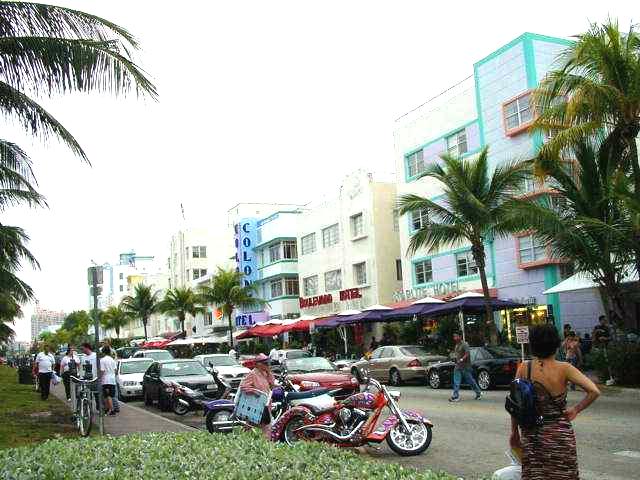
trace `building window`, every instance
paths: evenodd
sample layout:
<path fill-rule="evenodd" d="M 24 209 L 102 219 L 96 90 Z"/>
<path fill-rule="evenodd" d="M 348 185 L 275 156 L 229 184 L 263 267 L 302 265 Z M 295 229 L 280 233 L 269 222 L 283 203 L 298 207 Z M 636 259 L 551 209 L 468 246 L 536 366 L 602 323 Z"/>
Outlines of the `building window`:
<path fill-rule="evenodd" d="M 185 255 L 187 259 L 189 256 L 189 247 L 185 247 Z"/>
<path fill-rule="evenodd" d="M 316 246 L 315 233 L 311 233 L 301 238 L 301 245 L 302 255 L 305 255 L 313 253 L 316 251 Z"/>
<path fill-rule="evenodd" d="M 269 248 L 269 259 L 270 263 L 273 263 L 279 260 L 280 260 L 280 243 L 276 243 L 278 244 L 272 245 Z"/>
<path fill-rule="evenodd" d="M 402 269 L 402 263 L 401 259 L 396 259 L 396 277 L 397 281 L 401 281 L 403 280 Z"/>
<path fill-rule="evenodd" d="M 299 283 L 297 278 L 285 278 L 285 294 L 289 296 L 298 296 L 299 294 Z"/>
<path fill-rule="evenodd" d="M 186 269 L 186 275 L 187 281 L 190 277 L 190 269 Z"/>
<path fill-rule="evenodd" d="M 468 151 L 466 131 L 463 129 L 453 134 L 446 138 L 447 149 L 448 153 L 454 156 L 460 156 Z"/>
<path fill-rule="evenodd" d="M 330 291 L 339 290 L 342 288 L 341 275 L 341 269 L 331 271 L 324 273 L 325 281 L 325 291 Z"/>
<path fill-rule="evenodd" d="M 200 269 L 197 268 L 193 269 L 193 278 L 194 280 L 206 275 L 207 273 L 207 269 Z"/>
<path fill-rule="evenodd" d="M 575 268 L 573 263 L 569 262 L 570 263 L 563 263 L 559 265 L 559 270 L 560 280 L 565 280 L 569 278 L 574 275 L 575 271 Z"/>
<path fill-rule="evenodd" d="M 367 285 L 366 262 L 362 262 L 353 265 L 353 272 L 354 280 L 356 285 Z"/>
<path fill-rule="evenodd" d="M 313 276 L 309 277 L 303 279 L 303 283 L 304 295 L 308 297 L 309 296 L 316 295 L 318 291 L 318 275 Z"/>
<path fill-rule="evenodd" d="M 414 264 L 414 268 L 416 283 L 419 284 L 424 284 L 433 281 L 432 263 L 431 260 L 424 260 Z"/>
<path fill-rule="evenodd" d="M 122 285 L 119 286 L 119 291 L 122 292 L 124 291 L 124 286 Z"/>
<path fill-rule="evenodd" d="M 525 263 L 537 261 L 546 258 L 546 249 L 544 244 L 539 239 L 532 235 L 521 237 L 518 238 L 518 246 L 520 258 L 520 263 Z"/>
<path fill-rule="evenodd" d="M 211 312 L 205 312 L 204 315 L 204 326 L 211 326 L 213 323 L 213 313 Z"/>
<path fill-rule="evenodd" d="M 478 273 L 478 269 L 477 267 L 471 251 L 467 251 L 467 252 L 456 254 L 457 273 L 458 277 L 464 277 L 469 275 L 473 275 Z"/>
<path fill-rule="evenodd" d="M 322 230 L 323 248 L 327 248 L 337 244 L 340 240 L 339 235 L 339 227 L 337 223 L 333 225 L 328 227 Z"/>
<path fill-rule="evenodd" d="M 350 217 L 351 230 L 351 234 L 352 238 L 356 238 L 364 235 L 364 229 L 363 214 L 359 213 Z"/>
<path fill-rule="evenodd" d="M 549 207 L 557 213 L 560 214 L 567 211 L 568 206 L 567 202 L 567 198 L 561 195 L 549 195 Z"/>
<path fill-rule="evenodd" d="M 124 275 L 121 271 L 119 274 L 119 279 L 122 280 L 124 279 Z"/>
<path fill-rule="evenodd" d="M 274 280 L 270 282 L 270 298 L 274 298 L 281 297 L 283 294 L 283 288 L 282 281 L 283 280 L 279 279 L 278 280 Z"/>
<path fill-rule="evenodd" d="M 393 217 L 393 229 L 395 232 L 399 232 L 399 217 L 400 217 L 398 209 L 394 209 L 392 213 Z"/>
<path fill-rule="evenodd" d="M 420 210 L 415 210 L 411 212 L 411 221 L 412 229 L 415 231 L 419 230 L 423 228 L 427 225 L 428 221 L 428 213 L 426 209 L 418 209 Z"/>
<path fill-rule="evenodd" d="M 503 112 L 505 129 L 508 134 L 511 131 L 527 125 L 533 118 L 532 107 L 531 109 L 530 101 L 531 93 L 527 93 L 503 105 Z"/>
<path fill-rule="evenodd" d="M 296 259 L 297 257 L 297 245 L 296 241 L 292 241 L 288 240 L 283 242 L 283 257 L 286 259 Z"/>
<path fill-rule="evenodd" d="M 408 177 L 413 177 L 425 171 L 424 154 L 422 149 L 407 156 L 406 158 L 408 173 Z"/>
<path fill-rule="evenodd" d="M 192 249 L 192 254 L 193 258 L 206 258 L 206 246 L 193 246 Z"/>

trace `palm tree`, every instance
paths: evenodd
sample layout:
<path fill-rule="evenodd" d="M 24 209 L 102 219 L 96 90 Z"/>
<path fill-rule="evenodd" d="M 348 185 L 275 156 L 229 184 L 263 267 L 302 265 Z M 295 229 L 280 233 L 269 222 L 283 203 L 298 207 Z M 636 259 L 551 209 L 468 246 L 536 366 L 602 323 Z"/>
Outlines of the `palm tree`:
<path fill-rule="evenodd" d="M 29 239 L 28 235 L 20 227 L 8 226 L 0 224 L 0 292 L 11 294 L 17 302 L 23 303 L 33 299 L 33 291 L 30 286 L 18 278 L 14 273 L 20 268 L 23 261 L 30 263 L 34 268 L 38 268 L 39 264 L 33 255 L 25 245 Z"/>
<path fill-rule="evenodd" d="M 233 333 L 232 314 L 236 308 L 248 309 L 252 308 L 261 307 L 267 304 L 266 300 L 261 299 L 256 296 L 257 292 L 255 285 L 242 285 L 243 274 L 232 269 L 226 270 L 218 267 L 218 271 L 212 279 L 210 284 L 200 287 L 200 296 L 203 304 L 207 304 L 218 305 L 222 309 L 223 315 L 227 315 L 229 331 L 229 342 L 230 348 L 233 348 Z"/>
<path fill-rule="evenodd" d="M 159 310 L 158 292 L 152 292 L 151 287 L 143 284 L 135 285 L 134 296 L 125 296 L 121 303 L 123 310 L 127 313 L 136 317 L 140 318 L 143 324 L 145 341 L 148 339 L 147 330 L 148 321 L 151 315 Z"/>
<path fill-rule="evenodd" d="M 612 192 L 615 187 L 615 162 L 610 162 L 610 152 L 606 140 L 581 140 L 572 149 L 575 160 L 574 172 L 568 172 L 560 155 L 553 157 L 545 154 L 536 160 L 554 182 L 554 188 L 561 201 L 561 208 L 554 207 L 548 198 L 536 201 L 516 200 L 510 202 L 508 214 L 512 228 L 531 229 L 542 242 L 550 245 L 553 258 L 573 260 L 575 271 L 588 273 L 599 285 L 603 303 L 607 311 L 614 311 L 622 320 L 628 317 L 621 285 L 631 259 L 630 251 L 621 244 L 617 227 L 624 219 L 624 212 Z"/>
<path fill-rule="evenodd" d="M 0 5 L 0 111 L 7 117 L 15 119 L 29 134 L 44 139 L 55 136 L 83 159 L 87 160 L 86 154 L 74 137 L 48 112 L 31 97 L 44 97 L 71 92 L 105 92 L 120 95 L 135 90 L 137 94 L 145 93 L 156 98 L 156 88 L 134 62 L 130 52 L 139 48 L 137 40 L 125 29 L 107 20 L 94 15 L 59 6 L 3 0 Z"/>
<path fill-rule="evenodd" d="M 119 338 L 121 328 L 127 325 L 132 319 L 131 314 L 127 313 L 122 304 L 120 305 L 108 307 L 102 316 L 102 324 L 105 329 L 111 329 L 115 330 L 117 338 Z"/>
<path fill-rule="evenodd" d="M 171 289 L 167 291 L 163 300 L 160 305 L 160 311 L 170 316 L 177 317 L 180 324 L 181 332 L 185 332 L 185 319 L 187 314 L 194 316 L 199 309 L 198 301 L 198 297 L 194 291 L 189 287 Z"/>
<path fill-rule="evenodd" d="M 15 319 L 22 317 L 22 311 L 19 304 L 12 295 L 2 292 L 4 293 L 0 293 L 0 345 L 9 341 L 15 336 L 15 332 L 12 327 L 8 325 L 9 323 L 13 324 Z"/>
<path fill-rule="evenodd" d="M 505 236 L 512 232 L 502 223 L 505 216 L 505 204 L 516 194 L 520 192 L 530 169 L 522 162 L 511 162 L 497 166 L 491 173 L 488 158 L 488 148 L 485 147 L 475 159 L 463 159 L 447 154 L 441 156 L 441 161 L 430 166 L 421 176 L 432 178 L 440 183 L 444 191 L 444 199 L 441 204 L 411 193 L 401 196 L 399 202 L 400 214 L 408 214 L 415 211 L 426 211 L 429 221 L 412 235 L 408 249 L 410 254 L 415 254 L 418 249 L 425 248 L 429 253 L 448 248 L 454 248 L 469 242 L 471 251 L 478 270 L 484 295 L 486 319 L 492 342 L 497 342 L 497 334 L 486 275 L 486 263 L 485 242 L 497 237 Z"/>
<path fill-rule="evenodd" d="M 640 203 L 640 169 L 636 139 L 640 131 L 640 35 L 631 27 L 628 32 L 620 32 L 617 21 L 610 20 L 602 25 L 592 24 L 588 32 L 577 36 L 577 41 L 567 48 L 561 57 L 559 68 L 548 73 L 534 93 L 533 98 L 541 113 L 533 125 L 532 129 L 555 133 L 553 137 L 540 151 L 552 158 L 563 149 L 569 148 L 577 142 L 602 133 L 610 136 L 610 161 L 615 161 L 625 174 L 631 173 L 635 201 Z M 640 244 L 640 226 L 633 231 L 632 240 L 636 245 Z M 636 254 L 636 268 L 640 273 L 640 255 Z M 542 170 L 539 161 L 537 167 L 540 174 L 549 173 Z"/>

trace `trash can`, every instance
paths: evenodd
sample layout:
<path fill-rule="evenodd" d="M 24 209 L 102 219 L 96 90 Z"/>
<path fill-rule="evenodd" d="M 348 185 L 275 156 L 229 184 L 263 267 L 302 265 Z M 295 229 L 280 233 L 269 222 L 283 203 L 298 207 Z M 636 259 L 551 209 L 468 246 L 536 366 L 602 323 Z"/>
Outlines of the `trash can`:
<path fill-rule="evenodd" d="M 31 369 L 27 367 L 20 367 L 18 370 L 18 380 L 19 384 L 26 384 L 30 385 L 33 384 L 33 378 Z"/>

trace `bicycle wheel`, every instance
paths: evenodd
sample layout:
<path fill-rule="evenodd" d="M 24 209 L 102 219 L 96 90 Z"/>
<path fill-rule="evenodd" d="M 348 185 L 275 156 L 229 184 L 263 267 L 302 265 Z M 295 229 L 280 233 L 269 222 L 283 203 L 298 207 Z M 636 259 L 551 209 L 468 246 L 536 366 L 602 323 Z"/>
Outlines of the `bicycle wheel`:
<path fill-rule="evenodd" d="M 78 425 L 80 433 L 84 438 L 89 435 L 91 430 L 92 424 L 91 406 L 88 398 L 82 398 L 80 402 Z"/>

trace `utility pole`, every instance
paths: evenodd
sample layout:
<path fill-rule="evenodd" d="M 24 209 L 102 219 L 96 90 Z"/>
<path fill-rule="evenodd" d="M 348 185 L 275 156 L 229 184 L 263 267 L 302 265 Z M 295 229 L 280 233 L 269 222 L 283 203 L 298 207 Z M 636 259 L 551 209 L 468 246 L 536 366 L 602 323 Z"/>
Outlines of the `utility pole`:
<path fill-rule="evenodd" d="M 94 261 L 94 266 L 89 269 L 91 274 L 93 302 L 94 324 L 96 363 L 96 370 L 95 374 L 97 379 L 96 384 L 97 388 L 98 408 L 97 410 L 99 431 L 101 435 L 104 435 L 104 423 L 102 407 L 103 403 L 102 392 L 102 386 L 100 372 L 99 338 L 99 331 L 100 325 L 98 311 L 98 283 L 103 283 L 98 281 L 98 275 L 102 276 L 102 267 L 97 266 Z"/>

